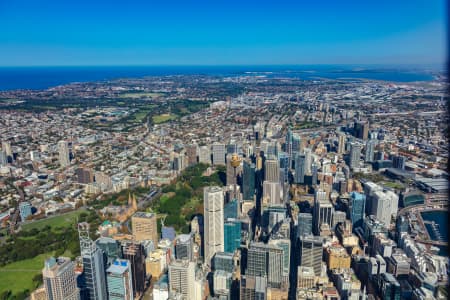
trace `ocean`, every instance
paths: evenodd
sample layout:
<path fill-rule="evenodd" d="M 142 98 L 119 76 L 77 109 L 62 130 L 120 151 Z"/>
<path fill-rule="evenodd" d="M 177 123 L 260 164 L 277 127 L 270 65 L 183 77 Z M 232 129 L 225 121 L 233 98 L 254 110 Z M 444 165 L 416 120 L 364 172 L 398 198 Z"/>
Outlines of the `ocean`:
<path fill-rule="evenodd" d="M 133 66 L 99 67 L 0 67 L 0 91 L 22 89 L 42 90 L 55 86 L 76 82 L 86 82 L 110 80 L 125 78 L 140 78 L 148 76 L 193 75 L 236 76 L 249 75 L 257 75 L 271 77 L 282 77 L 299 78 L 305 80 L 312 80 L 320 78 L 337 79 L 367 79 L 400 82 L 429 81 L 434 79 L 436 72 L 428 70 L 387 67 L 369 67 L 326 65 L 304 65 L 300 66 Z"/>
<path fill-rule="evenodd" d="M 430 211 L 428 212 L 421 212 L 422 219 L 425 221 L 433 221 L 438 224 L 438 233 L 441 237 L 441 241 L 448 242 L 448 224 L 447 224 L 449 212 L 447 211 Z M 435 232 L 430 224 L 425 224 L 427 230 L 432 240 L 439 240 Z M 440 249 L 439 254 L 444 256 L 448 256 L 448 248 L 443 246 L 437 247 Z"/>

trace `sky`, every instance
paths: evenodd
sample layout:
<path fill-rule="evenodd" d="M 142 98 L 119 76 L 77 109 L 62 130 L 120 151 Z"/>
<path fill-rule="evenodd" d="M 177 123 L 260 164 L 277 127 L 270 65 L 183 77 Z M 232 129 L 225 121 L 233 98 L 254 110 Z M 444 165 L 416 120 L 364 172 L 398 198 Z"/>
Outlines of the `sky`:
<path fill-rule="evenodd" d="M 447 9 L 445 0 L 290 0 L 253 1 L 219 0 L 197 1 L 155 0 L 0 0 L 0 66 L 76 66 L 119 65 L 275 65 L 316 64 L 442 64 L 446 62 Z"/>

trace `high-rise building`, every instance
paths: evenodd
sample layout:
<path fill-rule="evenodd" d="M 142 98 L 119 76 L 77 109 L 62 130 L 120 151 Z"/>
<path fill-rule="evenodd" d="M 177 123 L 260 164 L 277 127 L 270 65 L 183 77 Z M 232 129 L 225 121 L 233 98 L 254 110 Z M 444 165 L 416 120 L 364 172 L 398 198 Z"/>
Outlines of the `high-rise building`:
<path fill-rule="evenodd" d="M 6 153 L 4 150 L 0 150 L 0 166 L 4 166 L 7 165 L 8 161 Z"/>
<path fill-rule="evenodd" d="M 20 202 L 19 206 L 19 210 L 22 222 L 23 221 L 25 221 L 31 214 L 32 216 L 32 207 L 30 203 L 25 201 L 26 202 Z"/>
<path fill-rule="evenodd" d="M 195 144 L 188 144 L 190 145 L 186 145 L 186 146 L 187 164 L 189 166 L 195 165 L 197 162 L 197 158 L 198 146 Z"/>
<path fill-rule="evenodd" d="M 314 287 L 316 283 L 314 270 L 312 267 L 300 266 L 298 267 L 297 276 L 297 288 L 300 289 L 307 289 L 312 288 Z"/>
<path fill-rule="evenodd" d="M 241 222 L 237 219 L 229 218 L 225 220 L 224 225 L 224 252 L 233 253 L 234 253 L 234 251 L 240 247 L 241 241 Z"/>
<path fill-rule="evenodd" d="M 179 234 L 175 240 L 175 255 L 176 259 L 187 259 L 191 261 L 193 260 L 193 247 L 194 247 L 192 235 L 190 234 Z"/>
<path fill-rule="evenodd" d="M 290 262 L 291 254 L 291 240 L 287 238 L 281 237 L 271 237 L 270 241 L 269 239 L 269 244 L 277 247 L 281 249 L 283 257 L 282 258 L 282 264 L 281 268 L 282 272 L 282 284 L 285 288 L 288 281 L 289 283 L 290 268 L 291 260 Z"/>
<path fill-rule="evenodd" d="M 304 235 L 311 235 L 312 233 L 313 218 L 312 214 L 308 213 L 300 213 L 298 214 L 298 218 L 297 237 L 299 238 Z"/>
<path fill-rule="evenodd" d="M 382 299 L 391 300 L 400 300 L 401 298 L 401 288 L 399 283 L 393 275 L 389 273 L 382 273 L 380 276 L 380 288 L 382 296 Z"/>
<path fill-rule="evenodd" d="M 254 299 L 257 300 L 265 300 L 267 295 L 267 278 L 262 276 L 246 275 L 241 276 L 240 285 L 240 300 Z"/>
<path fill-rule="evenodd" d="M 365 162 L 373 162 L 374 160 L 375 146 L 375 142 L 374 140 L 370 140 L 366 142 L 365 155 L 364 160 L 365 158 Z"/>
<path fill-rule="evenodd" d="M 340 133 L 338 136 L 338 154 L 343 154 L 345 152 L 346 136 L 344 133 Z"/>
<path fill-rule="evenodd" d="M 94 173 L 92 169 L 88 168 L 77 168 L 75 171 L 75 172 L 77 176 L 77 180 L 79 183 L 86 184 L 92 183 L 94 180 Z"/>
<path fill-rule="evenodd" d="M 132 282 L 133 286 L 133 295 L 136 299 L 143 295 L 145 288 L 146 277 L 145 258 L 144 249 L 142 245 L 134 241 L 132 242 L 125 242 L 122 246 L 123 259 L 130 261 Z"/>
<path fill-rule="evenodd" d="M 265 180 L 271 182 L 277 182 L 278 184 L 280 177 L 280 171 L 278 161 L 273 159 L 267 159 L 265 162 Z"/>
<path fill-rule="evenodd" d="M 97 248 L 96 243 L 91 240 L 89 236 L 89 224 L 84 222 L 78 224 L 78 228 L 80 244 L 80 250 L 83 263 L 83 268 L 86 285 L 86 289 L 88 298 L 94 300 L 101 300 L 107 298 L 106 284 L 105 271 L 104 266 L 105 266 L 103 254 L 101 249 Z"/>
<path fill-rule="evenodd" d="M 223 192 L 221 188 L 217 186 L 204 187 L 204 239 L 205 243 L 204 248 L 204 256 L 206 264 L 211 265 L 211 260 L 215 253 L 224 251 L 224 201 Z"/>
<path fill-rule="evenodd" d="M 295 178 L 294 182 L 300 184 L 302 184 L 306 181 L 304 181 L 306 169 L 306 163 L 305 154 L 299 153 L 297 153 L 295 159 Z"/>
<path fill-rule="evenodd" d="M 246 200 L 253 200 L 255 193 L 255 180 L 256 168 L 255 164 L 252 163 L 247 160 L 244 160 L 243 167 L 243 199 Z"/>
<path fill-rule="evenodd" d="M 216 270 L 218 271 L 214 271 L 213 279 L 214 295 L 220 299 L 220 297 L 227 299 L 231 298 L 230 297 L 230 292 L 232 281 L 232 274 L 228 272 L 226 272 L 222 270 Z"/>
<path fill-rule="evenodd" d="M 288 154 L 284 152 L 281 152 L 278 154 L 278 158 L 280 167 L 280 179 L 281 183 L 287 183 L 289 180 L 289 175 L 290 165 L 289 161 L 290 161 Z"/>
<path fill-rule="evenodd" d="M 247 257 L 247 269 L 246 274 L 256 276 L 266 276 L 268 283 L 272 286 L 276 287 L 280 287 L 282 283 L 286 281 L 287 277 L 283 276 L 284 260 L 283 249 L 273 244 L 265 244 L 258 242 L 251 242 L 248 250 Z"/>
<path fill-rule="evenodd" d="M 368 139 L 369 125 L 369 123 L 367 122 L 355 122 L 354 125 L 354 136 L 360 139 L 364 139 L 364 140 Z"/>
<path fill-rule="evenodd" d="M 323 239 L 318 236 L 302 236 L 300 239 L 300 251 L 299 255 L 300 261 L 299 265 L 301 266 L 312 267 L 316 276 L 320 276 L 322 267 L 323 245 Z"/>
<path fill-rule="evenodd" d="M 184 260 L 174 260 L 170 263 L 168 268 L 169 284 L 169 292 L 172 294 L 177 294 L 181 295 L 183 300 L 188 300 L 194 298 L 194 291 L 195 269 L 195 263 L 186 259 Z"/>
<path fill-rule="evenodd" d="M 313 161 L 311 148 L 306 148 L 304 149 L 305 159 L 304 165 L 305 167 L 305 174 L 307 175 L 311 175 L 312 171 L 312 163 Z"/>
<path fill-rule="evenodd" d="M 212 146 L 213 164 L 214 165 L 226 165 L 225 158 L 226 151 L 225 146 L 224 144 L 218 143 L 214 143 Z"/>
<path fill-rule="evenodd" d="M 313 185 L 317 185 L 318 181 L 318 169 L 319 167 L 317 163 L 313 163 L 312 166 L 312 171 L 311 184 Z"/>
<path fill-rule="evenodd" d="M 293 157 L 294 153 L 297 153 L 302 151 L 301 137 L 299 135 L 295 134 L 293 134 L 292 139 L 292 150 L 291 157 Z"/>
<path fill-rule="evenodd" d="M 132 227 L 132 231 L 134 239 L 139 242 L 145 240 L 151 240 L 156 247 L 159 241 L 157 230 L 157 218 L 156 214 L 152 213 L 140 212 L 136 212 L 131 219 Z"/>
<path fill-rule="evenodd" d="M 320 235 L 320 228 L 323 224 L 327 224 L 332 229 L 332 219 L 334 208 L 332 204 L 327 197 L 327 193 L 322 190 L 318 190 L 315 195 L 314 210 L 314 231 L 316 235 Z"/>
<path fill-rule="evenodd" d="M 106 237 L 99 237 L 95 242 L 97 247 L 101 249 L 103 252 L 106 259 L 106 266 L 108 266 L 112 264 L 117 258 L 121 258 L 122 255 L 120 247 L 118 241 L 112 238 Z"/>
<path fill-rule="evenodd" d="M 232 273 L 234 268 L 234 253 L 224 252 L 217 252 L 214 257 L 213 260 L 213 270 L 222 270 L 227 272 Z"/>
<path fill-rule="evenodd" d="M 349 161 L 349 167 L 351 168 L 355 168 L 359 167 L 360 158 L 361 154 L 361 147 L 359 144 L 353 143 L 352 142 L 351 147 Z"/>
<path fill-rule="evenodd" d="M 281 191 L 281 187 L 279 182 L 264 181 L 263 184 L 263 191 L 262 204 L 265 205 L 277 205 L 282 203 Z"/>
<path fill-rule="evenodd" d="M 66 167 L 70 165 L 70 156 L 68 144 L 66 141 L 59 141 L 57 145 L 59 158 L 59 162 L 61 167 Z"/>
<path fill-rule="evenodd" d="M 3 141 L 2 144 L 2 149 L 4 153 L 5 153 L 7 157 L 12 157 L 13 153 L 12 155 L 12 150 L 10 142 L 6 141 Z"/>
<path fill-rule="evenodd" d="M 361 194 L 356 192 L 352 192 L 350 195 L 350 202 L 349 204 L 350 216 L 352 223 L 352 228 L 362 227 L 363 225 L 365 213 L 365 206 L 366 198 L 364 194 Z"/>
<path fill-rule="evenodd" d="M 47 296 L 47 300 L 48 299 L 80 300 L 80 295 L 79 290 L 77 287 L 76 275 L 74 271 L 74 265 L 70 258 L 64 257 L 60 257 L 56 259 L 53 256 L 45 261 L 45 266 L 43 270 L 42 269 L 43 280 Z"/>
<path fill-rule="evenodd" d="M 133 300 L 133 290 L 131 270 L 131 265 L 128 260 L 116 259 L 111 265 L 106 272 L 108 291 L 108 300 Z"/>
<path fill-rule="evenodd" d="M 200 149 L 198 150 L 199 154 L 199 161 L 200 163 L 211 164 L 211 154 L 210 147 L 205 145 L 198 148 Z"/>
<path fill-rule="evenodd" d="M 393 157 L 393 166 L 394 168 L 403 170 L 405 169 L 406 157 L 401 155 L 397 155 Z"/>

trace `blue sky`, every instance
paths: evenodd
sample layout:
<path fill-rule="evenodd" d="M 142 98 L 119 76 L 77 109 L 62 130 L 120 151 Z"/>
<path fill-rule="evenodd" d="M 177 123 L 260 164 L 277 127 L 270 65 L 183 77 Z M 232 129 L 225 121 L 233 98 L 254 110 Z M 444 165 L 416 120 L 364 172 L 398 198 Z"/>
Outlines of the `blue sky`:
<path fill-rule="evenodd" d="M 444 64 L 446 57 L 446 8 L 444 0 L 368 0 L 350 1 L 342 0 L 288 1 L 280 0 L 264 1 L 209 0 L 205 1 L 141 0 L 79 0 L 75 1 L 55 0 L 0 0 L 0 66 L 73 65 L 221 65 L 322 64 Z"/>

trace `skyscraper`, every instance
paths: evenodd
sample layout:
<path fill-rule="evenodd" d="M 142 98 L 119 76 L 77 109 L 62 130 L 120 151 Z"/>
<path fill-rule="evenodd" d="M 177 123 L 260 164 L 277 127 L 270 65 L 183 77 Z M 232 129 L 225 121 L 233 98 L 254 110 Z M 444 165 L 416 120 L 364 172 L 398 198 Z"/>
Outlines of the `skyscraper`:
<path fill-rule="evenodd" d="M 314 212 L 314 231 L 316 235 L 320 235 L 320 228 L 322 224 L 327 224 L 331 229 L 332 225 L 332 218 L 334 209 L 332 204 L 329 200 L 325 191 L 319 190 L 315 193 Z"/>
<path fill-rule="evenodd" d="M 255 176 L 256 168 L 255 164 L 254 164 L 247 160 L 244 160 L 243 167 L 243 199 L 246 200 L 253 200 L 255 192 Z"/>
<path fill-rule="evenodd" d="M 364 194 L 361 194 L 356 192 L 352 192 L 350 195 L 350 216 L 352 223 L 352 228 L 362 227 L 363 225 L 364 220 L 365 206 L 366 198 Z"/>
<path fill-rule="evenodd" d="M 182 295 L 183 300 L 193 299 L 194 295 L 195 266 L 195 263 L 186 259 L 184 260 L 174 260 L 170 263 L 168 268 L 169 282 L 169 290 L 171 294 L 178 294 Z"/>
<path fill-rule="evenodd" d="M 304 180 L 306 168 L 305 170 L 305 166 L 306 162 L 305 158 L 305 154 L 297 153 L 295 159 L 295 178 L 294 182 L 297 183 L 302 184 L 305 182 Z"/>
<path fill-rule="evenodd" d="M 225 146 L 224 144 L 218 143 L 214 143 L 212 146 L 213 164 L 214 165 L 226 165 L 225 158 L 226 151 Z"/>
<path fill-rule="evenodd" d="M 111 265 L 106 272 L 108 291 L 108 300 L 133 300 L 133 290 L 131 270 L 131 265 L 128 260 L 116 259 Z"/>
<path fill-rule="evenodd" d="M 265 300 L 267 296 L 267 278 L 261 276 L 247 275 L 248 274 L 241 276 L 240 287 L 240 300 L 254 299 L 257 300 Z"/>
<path fill-rule="evenodd" d="M 359 144 L 353 143 L 352 142 L 351 147 L 349 160 L 349 164 L 350 168 L 354 168 L 359 167 L 360 158 L 361 154 L 361 147 Z"/>
<path fill-rule="evenodd" d="M 87 294 L 89 299 L 94 300 L 99 300 L 106 299 L 107 295 L 106 288 L 106 283 L 103 256 L 102 250 L 96 247 L 96 243 L 91 240 L 89 236 L 89 224 L 84 222 L 78 224 L 78 228 L 80 244 L 80 250 L 83 263 L 83 269 L 85 277 Z"/>
<path fill-rule="evenodd" d="M 199 153 L 199 162 L 202 163 L 211 164 L 211 154 L 210 147 L 208 146 L 201 146 L 198 151 Z"/>
<path fill-rule="evenodd" d="M 144 249 L 142 245 L 136 242 L 127 242 L 122 245 L 123 258 L 130 261 L 132 281 L 133 287 L 133 295 L 136 299 L 143 295 L 145 288 L 146 271 L 145 266 L 145 258 Z"/>
<path fill-rule="evenodd" d="M 79 289 L 77 288 L 76 275 L 74 271 L 74 265 L 70 258 L 64 257 L 60 257 L 56 259 L 53 256 L 45 261 L 45 266 L 43 270 L 42 269 L 43 280 L 47 296 L 47 299 L 51 299 L 78 300 L 80 299 Z"/>
<path fill-rule="evenodd" d="M 70 157 L 68 143 L 65 141 L 59 141 L 57 145 L 58 149 L 59 161 L 61 167 L 66 167 L 70 165 Z"/>
<path fill-rule="evenodd" d="M 284 257 L 283 248 L 279 247 L 276 243 L 269 244 L 265 244 L 258 242 L 251 242 L 250 245 L 247 256 L 247 269 L 246 274 L 256 276 L 266 276 L 269 284 L 274 287 L 280 287 L 282 283 L 288 279 L 284 276 Z"/>
<path fill-rule="evenodd" d="M 278 161 L 273 159 L 267 159 L 265 162 L 265 180 L 271 182 L 279 182 L 280 175 L 280 171 Z"/>
<path fill-rule="evenodd" d="M 311 169 L 312 165 L 312 155 L 311 148 L 306 148 L 304 149 L 305 159 L 304 166 L 305 170 L 305 174 L 310 175 L 311 175 L 312 171 Z"/>
<path fill-rule="evenodd" d="M 404 170 L 405 168 L 406 157 L 401 155 L 397 155 L 393 157 L 393 166 L 394 168 Z"/>
<path fill-rule="evenodd" d="M 175 241 L 175 255 L 176 259 L 187 259 L 191 261 L 193 260 L 193 239 L 191 234 L 182 234 L 178 235 Z"/>
<path fill-rule="evenodd" d="M 298 214 L 298 218 L 297 237 L 299 238 L 304 235 L 311 235 L 312 233 L 313 218 L 312 214 L 308 213 L 300 213 Z"/>
<path fill-rule="evenodd" d="M 323 238 L 316 236 L 302 236 L 300 239 L 300 251 L 299 255 L 300 261 L 300 266 L 312 267 L 316 276 L 320 276 L 322 267 L 323 245 Z"/>
<path fill-rule="evenodd" d="M 190 145 L 186 145 L 186 146 L 187 164 L 189 166 L 195 165 L 197 162 L 197 158 L 198 146 L 195 144 L 188 144 Z"/>
<path fill-rule="evenodd" d="M 234 219 L 230 218 L 225 220 L 224 225 L 224 252 L 232 253 L 237 249 L 240 247 L 241 239 L 241 223 L 238 219 Z"/>
<path fill-rule="evenodd" d="M 374 140 L 370 140 L 366 142 L 365 157 L 365 162 L 373 162 L 374 160 L 375 142 Z"/>
<path fill-rule="evenodd" d="M 278 155 L 279 162 L 280 168 L 280 175 L 282 175 L 280 179 L 282 183 L 286 182 L 286 184 L 289 180 L 289 172 L 290 166 L 289 162 L 290 160 L 288 155 L 284 152 L 280 152 Z"/>
<path fill-rule="evenodd" d="M 134 239 L 139 242 L 145 240 L 151 240 L 155 246 L 158 245 L 159 240 L 157 230 L 157 219 L 156 214 L 152 213 L 141 212 L 137 212 L 131 217 L 132 227 L 132 231 Z"/>
<path fill-rule="evenodd" d="M 338 138 L 338 154 L 343 154 L 345 151 L 346 137 L 344 133 L 339 133 Z"/>
<path fill-rule="evenodd" d="M 215 253 L 224 251 L 224 210 L 223 212 L 224 204 L 223 190 L 217 186 L 204 187 L 204 242 L 205 240 L 204 251 L 205 263 L 211 266 L 211 260 Z"/>

